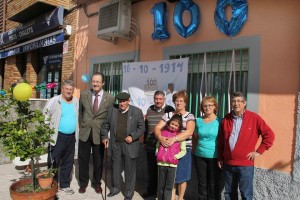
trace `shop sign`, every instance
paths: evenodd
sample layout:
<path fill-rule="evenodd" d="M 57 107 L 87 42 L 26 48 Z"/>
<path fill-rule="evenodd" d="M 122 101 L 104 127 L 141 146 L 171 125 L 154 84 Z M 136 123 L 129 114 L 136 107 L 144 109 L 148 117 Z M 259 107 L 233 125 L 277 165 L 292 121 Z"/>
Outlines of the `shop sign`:
<path fill-rule="evenodd" d="M 1 52 L 0 53 L 0 59 L 11 56 L 17 54 L 23 53 L 29 51 L 31 51 L 35 49 L 49 46 L 60 43 L 64 41 L 64 34 L 65 33 L 61 32 L 60 33 L 46 37 L 44 37 L 41 39 L 36 40 L 29 42 L 31 41 L 16 46 L 16 47 L 5 50 Z"/>
<path fill-rule="evenodd" d="M 50 12 L 37 18 L 29 25 L 21 26 L 16 28 L 0 34 L 0 48 L 9 44 L 28 38 L 32 38 L 32 37 L 60 26 L 63 25 L 63 18 L 64 8 L 62 7 L 58 7 L 51 12 Z"/>
<path fill-rule="evenodd" d="M 44 63 L 43 62 L 44 65 L 55 64 L 60 64 L 62 61 L 62 54 L 55 54 L 51 55 L 43 56 L 43 61 Z"/>

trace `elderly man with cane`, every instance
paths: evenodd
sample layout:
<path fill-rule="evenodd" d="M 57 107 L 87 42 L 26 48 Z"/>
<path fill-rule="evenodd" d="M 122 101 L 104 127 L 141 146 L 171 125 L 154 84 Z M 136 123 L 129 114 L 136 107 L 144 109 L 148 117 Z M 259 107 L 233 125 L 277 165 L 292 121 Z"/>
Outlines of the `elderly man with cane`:
<path fill-rule="evenodd" d="M 110 144 L 112 152 L 112 188 L 109 193 L 107 197 L 112 197 L 116 195 L 120 192 L 120 186 L 121 174 L 123 167 L 125 174 L 125 191 L 124 195 L 126 200 L 130 200 L 133 198 L 136 179 L 136 168 L 137 158 L 139 154 L 139 146 L 140 148 L 139 137 L 145 132 L 145 126 L 143 114 L 141 110 L 135 106 L 129 105 L 130 99 L 130 95 L 125 92 L 121 92 L 115 96 L 119 103 L 108 110 L 107 120 L 102 124 L 101 133 L 101 139 L 107 149 Z M 110 141 L 108 138 L 108 134 L 110 130 Z"/>

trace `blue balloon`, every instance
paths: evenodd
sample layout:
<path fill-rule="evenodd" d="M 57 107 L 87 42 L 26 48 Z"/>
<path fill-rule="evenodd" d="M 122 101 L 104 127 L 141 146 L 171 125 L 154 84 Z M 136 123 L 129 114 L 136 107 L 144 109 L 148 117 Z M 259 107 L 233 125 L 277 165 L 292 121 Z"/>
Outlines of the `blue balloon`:
<path fill-rule="evenodd" d="M 191 0 L 180 0 L 176 5 L 174 9 L 173 19 L 175 28 L 178 33 L 183 37 L 186 38 L 190 36 L 196 32 L 199 26 L 200 22 L 200 13 L 198 5 L 196 4 Z M 191 16 L 191 20 L 189 25 L 188 26 L 184 26 L 182 18 L 183 14 L 183 13 L 186 9 L 187 10 L 190 12 Z"/>
<path fill-rule="evenodd" d="M 155 40 L 161 40 L 166 39 L 170 37 L 170 35 L 167 30 L 167 20 L 166 3 L 164 2 L 159 2 L 161 3 L 157 3 L 152 7 L 151 11 L 151 15 L 152 13 L 154 17 L 154 31 L 152 34 L 152 39 Z"/>
<path fill-rule="evenodd" d="M 81 76 L 81 80 L 85 83 L 88 83 L 91 79 L 90 75 L 88 74 L 84 74 Z"/>
<path fill-rule="evenodd" d="M 5 96 L 6 94 L 7 93 L 3 90 L 1 90 L 0 93 L 1 96 Z"/>
<path fill-rule="evenodd" d="M 230 37 L 232 37 L 238 34 L 245 23 L 247 19 L 248 11 L 248 7 L 247 0 L 218 0 L 214 16 L 215 23 L 219 30 L 225 34 Z M 232 16 L 230 21 L 229 22 L 226 18 L 225 11 L 226 5 L 230 5 L 232 8 Z"/>

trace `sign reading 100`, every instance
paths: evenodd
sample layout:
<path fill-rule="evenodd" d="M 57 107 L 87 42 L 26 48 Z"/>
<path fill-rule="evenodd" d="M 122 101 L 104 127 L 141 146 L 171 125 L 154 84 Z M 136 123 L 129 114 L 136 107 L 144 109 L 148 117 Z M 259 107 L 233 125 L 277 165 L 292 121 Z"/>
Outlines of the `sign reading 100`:
<path fill-rule="evenodd" d="M 154 73 L 152 72 L 157 72 L 158 69 L 160 72 L 161 73 L 169 73 L 169 72 L 173 73 L 178 72 L 182 72 L 183 66 L 183 62 L 177 62 L 175 63 L 163 63 L 158 66 L 159 67 L 154 66 L 150 66 L 146 64 L 144 65 L 139 65 L 138 67 L 134 66 L 132 66 L 129 64 L 124 64 L 123 67 L 123 73 L 128 73 L 132 72 L 141 73 L 147 74 L 149 72 Z"/>

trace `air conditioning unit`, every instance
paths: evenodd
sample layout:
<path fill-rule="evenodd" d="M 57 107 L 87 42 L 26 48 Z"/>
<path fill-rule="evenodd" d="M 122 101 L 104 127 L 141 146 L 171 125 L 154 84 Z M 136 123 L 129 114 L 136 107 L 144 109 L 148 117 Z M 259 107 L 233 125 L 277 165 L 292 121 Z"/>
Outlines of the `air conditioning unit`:
<path fill-rule="evenodd" d="M 100 38 L 119 37 L 123 37 L 128 38 L 129 36 L 131 24 L 131 1 L 129 0 L 111 0 L 111 1 L 100 6 L 99 12 L 99 16 L 98 27 L 97 36 Z"/>

